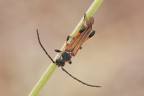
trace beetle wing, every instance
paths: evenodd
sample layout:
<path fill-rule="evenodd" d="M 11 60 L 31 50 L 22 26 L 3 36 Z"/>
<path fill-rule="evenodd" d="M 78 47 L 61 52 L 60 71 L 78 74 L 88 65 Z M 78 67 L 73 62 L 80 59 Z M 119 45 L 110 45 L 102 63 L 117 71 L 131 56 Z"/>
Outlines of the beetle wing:
<path fill-rule="evenodd" d="M 88 38 L 89 35 L 92 29 L 92 27 L 90 27 L 86 30 L 85 31 L 82 35 L 81 33 L 81 38 L 79 38 L 79 40 L 75 46 L 74 47 L 72 51 L 71 52 L 72 56 L 75 56 L 84 42 L 85 42 L 86 38 Z"/>
<path fill-rule="evenodd" d="M 65 51 L 70 52 L 73 50 L 73 49 L 77 44 L 82 36 L 83 33 L 80 33 L 74 38 L 73 39 L 70 43 L 67 44 Z"/>

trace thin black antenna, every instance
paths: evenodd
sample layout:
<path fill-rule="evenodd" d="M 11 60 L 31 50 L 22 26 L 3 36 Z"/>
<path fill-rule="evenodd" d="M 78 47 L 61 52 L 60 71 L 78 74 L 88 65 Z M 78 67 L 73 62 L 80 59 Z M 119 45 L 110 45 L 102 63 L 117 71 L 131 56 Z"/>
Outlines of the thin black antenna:
<path fill-rule="evenodd" d="M 47 52 L 43 46 L 40 40 L 39 33 L 38 34 L 38 29 L 36 29 L 38 40 L 41 47 L 45 53 L 50 59 L 54 64 L 55 62 Z"/>
<path fill-rule="evenodd" d="M 88 84 L 78 79 L 72 75 L 66 70 L 61 66 L 62 70 L 66 73 L 71 77 L 77 81 L 87 86 L 94 87 L 100 87 L 102 86 L 92 85 Z"/>

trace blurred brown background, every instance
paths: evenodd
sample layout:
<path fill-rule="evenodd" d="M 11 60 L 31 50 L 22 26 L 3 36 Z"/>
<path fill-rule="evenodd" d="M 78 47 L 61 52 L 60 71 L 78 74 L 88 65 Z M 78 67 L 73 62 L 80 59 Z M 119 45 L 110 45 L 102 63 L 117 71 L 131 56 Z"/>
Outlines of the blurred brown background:
<path fill-rule="evenodd" d="M 55 72 L 40 93 L 39 96 L 107 96 L 144 96 L 144 51 L 144 10 L 143 12 L 144 4 L 144 0 L 105 0 L 101 7 L 97 11 L 94 16 L 95 20 L 94 28 L 97 32 L 95 36 L 84 44 L 82 49 L 73 60 L 73 64 L 64 66 L 66 69 L 75 76 L 82 80 L 91 84 L 102 85 L 102 88 L 91 88 L 83 85 L 74 80 L 68 76 L 59 68 Z M 33 87 L 39 79 L 50 63 L 50 61 L 44 53 L 40 47 L 37 40 L 35 29 L 38 28 L 40 33 L 41 40 L 43 44 L 53 58 L 56 54 L 53 50 L 61 47 L 66 39 L 66 36 L 70 34 L 78 23 L 81 18 L 93 1 L 93 0 L 25 0 L 0 0 L 0 96 L 27 96 Z"/>

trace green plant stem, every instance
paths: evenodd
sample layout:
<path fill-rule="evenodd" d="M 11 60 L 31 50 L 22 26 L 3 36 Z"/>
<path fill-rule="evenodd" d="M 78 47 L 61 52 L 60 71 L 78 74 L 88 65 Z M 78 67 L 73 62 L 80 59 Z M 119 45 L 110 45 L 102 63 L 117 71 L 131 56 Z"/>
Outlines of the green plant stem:
<path fill-rule="evenodd" d="M 29 96 L 37 96 L 40 91 L 44 86 L 51 76 L 56 69 L 57 67 L 57 65 L 53 63 L 51 63 L 43 74 L 39 81 L 37 83 L 34 87 L 29 94 Z M 102 3 L 104 1 L 102 0 L 94 0 L 94 1 L 86 13 L 87 18 L 86 16 L 87 20 L 88 19 L 92 16 L 93 16 L 96 11 Z M 79 31 L 82 26 L 83 22 L 83 18 L 82 18 L 76 27 L 71 34 L 71 36 L 73 36 Z M 66 49 L 65 48 L 66 43 L 65 42 L 61 49 L 62 50 Z M 55 60 L 61 55 L 59 54 L 57 54 L 54 59 Z"/>

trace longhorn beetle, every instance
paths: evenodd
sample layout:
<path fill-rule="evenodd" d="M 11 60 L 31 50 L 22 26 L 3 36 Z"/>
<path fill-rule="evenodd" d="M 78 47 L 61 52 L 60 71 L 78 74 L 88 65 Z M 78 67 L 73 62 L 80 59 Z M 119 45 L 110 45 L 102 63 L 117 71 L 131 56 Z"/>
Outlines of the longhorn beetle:
<path fill-rule="evenodd" d="M 87 86 L 94 87 L 100 87 L 102 86 L 92 85 L 88 84 L 78 79 L 72 75 L 66 70 L 63 67 L 67 61 L 70 65 L 72 63 L 71 58 L 76 55 L 78 51 L 82 48 L 82 44 L 90 38 L 95 34 L 95 32 L 92 28 L 92 26 L 94 22 L 94 18 L 92 17 L 88 20 L 86 20 L 86 14 L 84 14 L 84 20 L 83 18 L 84 24 L 83 23 L 82 27 L 76 35 L 72 37 L 70 36 L 67 37 L 66 43 L 66 47 L 64 51 L 63 51 L 56 49 L 55 51 L 59 53 L 61 53 L 60 57 L 56 59 L 56 60 L 55 62 L 47 52 L 43 46 L 40 40 L 39 33 L 38 34 L 38 29 L 35 31 L 37 31 L 37 35 L 39 43 L 41 47 L 49 58 L 50 58 L 51 61 L 59 67 L 61 67 L 64 72 L 65 72 L 71 77 L 81 83 Z"/>

